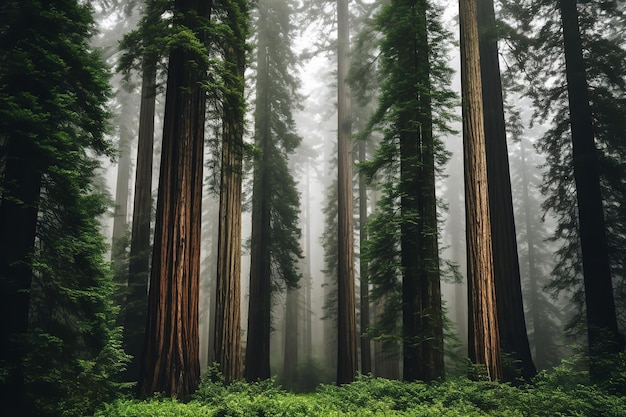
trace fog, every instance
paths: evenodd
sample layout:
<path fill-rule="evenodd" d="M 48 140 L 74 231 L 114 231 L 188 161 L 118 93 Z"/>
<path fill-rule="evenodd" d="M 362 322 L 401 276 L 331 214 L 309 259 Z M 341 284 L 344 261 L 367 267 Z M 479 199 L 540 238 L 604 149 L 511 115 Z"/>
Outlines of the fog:
<path fill-rule="evenodd" d="M 309 52 L 300 64 L 301 95 L 305 97 L 294 117 L 302 144 L 292 157 L 295 177 L 301 201 L 301 245 L 307 257 L 300 262 L 304 279 L 300 286 L 301 297 L 300 308 L 301 318 L 306 314 L 306 279 L 310 270 L 311 356 L 321 368 L 330 369 L 332 359 L 327 357 L 325 346 L 333 342 L 325 339 L 323 318 L 326 314 L 323 309 L 325 301 L 324 252 L 321 242 L 325 221 L 323 210 L 326 203 L 327 189 L 336 173 L 332 160 L 335 156 L 337 132 L 335 61 L 331 52 L 317 50 L 317 45 L 332 44 L 332 28 L 318 22 L 299 32 L 294 42 L 300 52 Z M 450 154 L 450 161 L 442 169 L 436 185 L 437 198 L 441 201 L 439 239 L 442 262 L 452 262 L 458 269 L 462 280 L 465 273 L 465 239 L 463 201 L 463 172 L 460 109 L 459 105 L 454 111 L 460 119 L 452 127 L 459 133 L 441 138 Z M 103 161 L 106 184 L 112 196 L 119 196 L 118 183 L 128 189 L 125 222 L 131 224 L 138 115 L 139 78 L 135 73 L 127 83 L 116 73 L 111 80 L 116 95 L 111 101 L 113 131 L 111 138 L 119 144 L 122 125 L 130 126 L 132 140 L 129 148 L 122 150 L 130 153 L 130 170 L 128 178 L 119 178 L 118 163 Z M 209 364 L 211 308 L 212 292 L 215 270 L 218 196 L 208 186 L 211 170 L 206 168 L 207 183 L 204 188 L 200 323 L 201 368 L 205 370 Z M 451 334 L 457 334 L 451 345 L 459 344 L 462 352 L 467 342 L 467 297 L 465 284 L 448 275 L 442 279 L 442 293 L 448 318 L 452 321 Z M 138 11 L 129 16 L 109 14 L 99 10 L 101 33 L 93 42 L 106 51 L 109 64 L 114 68 L 120 54 L 114 50 L 121 37 L 138 23 Z M 250 253 L 247 244 L 251 231 L 251 216 L 249 208 L 243 214 L 243 250 L 241 274 L 241 311 L 242 339 L 245 345 L 250 273 Z M 273 307 L 272 374 L 281 374 L 284 342 L 285 295 L 276 293 Z M 541 135 L 543 127 L 537 125 L 532 129 L 526 129 L 522 139 L 526 145 L 528 176 L 540 178 L 542 160 L 533 147 L 534 141 Z M 157 197 L 160 142 L 164 100 L 162 88 L 157 97 L 155 133 L 155 152 L 152 193 L 154 202 Z M 555 222 L 541 210 L 539 202 L 530 218 L 549 236 Z M 451 31 L 458 37 L 456 2 L 445 1 L 444 21 Z M 453 48 L 448 55 L 450 66 L 455 69 L 451 87 L 460 95 L 460 88 L 458 48 Z M 530 124 L 530 103 L 517 97 L 508 97 L 509 101 L 521 114 L 523 125 Z M 245 169 L 244 200 L 250 202 L 252 170 Z M 112 239 L 114 210 L 112 206 L 110 216 L 102 220 L 104 232 Z M 120 99 L 129 94 L 134 111 L 121 110 Z M 521 176 L 517 158 L 510 159 L 512 177 Z M 518 152 L 519 144 L 509 134 L 509 153 Z M 527 226 L 521 220 L 522 214 L 516 212 L 517 234 Z M 527 243 L 518 239 L 520 255 L 523 264 Z M 247 142 L 252 143 L 253 122 L 249 116 Z M 299 330 L 299 342 L 304 343 L 307 339 L 302 321 Z M 514 185 L 514 200 L 522 199 L 522 190 Z M 542 198 L 537 191 L 539 183 L 531 183 L 532 195 Z M 213 156 L 207 149 L 204 162 L 211 166 Z M 370 190 L 369 213 L 373 211 L 374 190 Z M 524 283 L 527 279 L 526 267 L 521 266 Z M 551 271 L 549 261 L 542 266 L 544 271 Z M 359 278 L 357 257 L 356 267 L 357 295 Z M 355 233 L 355 249 L 358 254 L 358 233 Z M 253 97 L 250 80 L 247 96 Z M 207 141 L 212 136 L 212 130 L 207 128 Z M 247 110 L 252 113 L 253 104 Z"/>

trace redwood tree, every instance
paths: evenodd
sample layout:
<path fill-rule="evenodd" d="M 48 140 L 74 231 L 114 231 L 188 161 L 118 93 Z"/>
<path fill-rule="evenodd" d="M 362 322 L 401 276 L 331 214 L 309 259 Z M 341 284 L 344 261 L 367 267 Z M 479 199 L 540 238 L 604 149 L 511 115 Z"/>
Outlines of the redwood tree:
<path fill-rule="evenodd" d="M 147 305 L 147 297 L 150 266 L 152 198 L 152 185 L 154 126 L 156 99 L 157 65 L 160 55 L 154 50 L 158 47 L 151 45 L 149 34 L 160 21 L 162 11 L 155 0 L 147 1 L 145 14 L 139 31 L 143 51 L 141 62 L 141 91 L 134 196 L 130 247 L 128 266 L 128 286 L 125 306 L 123 310 L 124 340 L 125 351 L 133 356 L 126 372 L 128 380 L 138 381 L 140 373 L 141 353 L 144 336 Z M 129 36 L 124 40 L 127 49 L 133 47 L 133 38 Z"/>
<path fill-rule="evenodd" d="M 205 92 L 201 84 L 205 78 L 206 66 L 206 50 L 199 45 L 204 41 L 200 38 L 198 43 L 175 45 L 170 52 L 169 60 L 159 190 L 146 329 L 139 393 L 144 398 L 158 391 L 172 397 L 185 398 L 194 392 L 200 380 L 198 318 L 202 178 L 205 107 Z M 175 0 L 174 5 L 174 22 L 182 39 L 201 36 L 210 16 L 210 2 L 199 0 Z"/>
<path fill-rule="evenodd" d="M 513 358 L 513 369 L 506 369 L 505 380 L 515 381 L 519 371 L 524 379 L 528 380 L 537 373 L 532 358 L 527 334 L 522 295 L 520 272 L 512 198 L 504 112 L 497 40 L 496 25 L 493 0 L 478 0 L 477 4 L 481 78 L 484 119 L 486 155 L 494 267 L 494 275 L 498 305 L 498 318 L 502 350 Z"/>
<path fill-rule="evenodd" d="M 223 50 L 225 65 L 222 111 L 222 147 L 217 266 L 216 301 L 214 324 L 214 359 L 218 364 L 227 382 L 241 379 L 243 375 L 243 364 L 241 343 L 240 302 L 241 252 L 242 162 L 245 106 L 244 99 L 244 74 L 246 62 L 246 40 L 248 28 L 248 0 L 224 0 L 219 2 L 219 17 L 227 26 L 229 34 L 224 41 Z"/>
<path fill-rule="evenodd" d="M 470 359 L 475 363 L 485 365 L 489 377 L 493 380 L 502 379 L 499 332 L 495 291 L 491 233 L 491 221 L 488 190 L 484 124 L 477 13 L 477 0 L 459 0 L 462 101 L 466 220 L 468 298 L 468 342 Z"/>
<path fill-rule="evenodd" d="M 576 1 L 561 1 L 559 3 L 562 24 L 566 74 L 572 144 L 573 167 L 576 190 L 586 309 L 588 340 L 590 353 L 590 375 L 597 381 L 602 380 L 609 370 L 605 367 L 608 363 L 601 358 L 606 353 L 617 353 L 623 349 L 624 341 L 618 330 L 612 284 L 611 272 L 600 181 L 599 165 L 594 135 L 593 116 L 591 111 L 579 25 Z"/>
<path fill-rule="evenodd" d="M 352 382 L 356 375 L 357 367 L 355 300 L 354 267 L 353 216 L 352 183 L 352 166 L 351 115 L 350 94 L 347 79 L 349 67 L 349 23 L 348 0 L 337 0 L 337 47 L 338 113 L 338 254 L 338 319 L 337 323 L 338 337 L 338 351 L 337 384 Z"/>
<path fill-rule="evenodd" d="M 255 158 L 252 204 L 252 217 L 250 290 L 245 374 L 247 381 L 270 378 L 270 341 L 272 322 L 272 292 L 278 289 L 295 289 L 299 280 L 298 261 L 301 256 L 299 220 L 299 197 L 294 179 L 288 168 L 288 158 L 300 144 L 301 139 L 296 132 L 292 111 L 298 99 L 297 92 L 299 81 L 293 76 L 296 60 L 291 47 L 291 39 L 294 29 L 291 17 L 292 2 L 261 1 L 258 6 L 257 31 L 256 106 L 254 113 L 255 144 L 259 151 Z M 297 291 L 290 292 L 286 297 L 296 304 L 289 305 L 296 311 L 287 318 L 294 319 L 297 315 Z M 286 361 L 285 368 L 290 364 Z"/>

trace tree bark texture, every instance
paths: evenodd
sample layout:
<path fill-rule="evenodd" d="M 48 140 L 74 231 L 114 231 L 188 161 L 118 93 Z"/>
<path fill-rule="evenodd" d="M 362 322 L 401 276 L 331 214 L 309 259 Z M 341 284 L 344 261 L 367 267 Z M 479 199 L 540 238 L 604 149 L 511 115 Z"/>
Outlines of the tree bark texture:
<path fill-rule="evenodd" d="M 514 363 L 511 369 L 505 369 L 504 380 L 515 382 L 519 374 L 526 380 L 530 380 L 536 373 L 531 353 L 526 329 L 517 246 L 506 136 L 506 132 L 497 42 L 496 24 L 493 0 L 477 0 L 477 7 L 481 79 L 483 103 L 489 197 L 493 249 L 494 273 L 498 303 L 498 315 L 501 349 L 512 357 Z"/>
<path fill-rule="evenodd" d="M 498 322 L 495 292 L 488 188 L 484 128 L 479 46 L 476 0 L 459 0 L 462 101 L 466 220 L 466 229 L 467 251 L 469 357 L 475 364 L 485 364 L 489 379 L 500 380 L 502 376 Z"/>
<path fill-rule="evenodd" d="M 128 272 L 128 292 L 126 300 L 123 335 L 124 339 L 125 352 L 133 356 L 127 368 L 126 374 L 129 381 L 137 381 L 140 376 L 140 357 L 144 337 L 147 306 L 147 299 L 150 264 L 150 225 L 152 210 L 152 180 L 153 158 L 154 125 L 156 94 L 156 56 L 146 56 L 144 58 L 141 93 L 134 200 Z"/>
<path fill-rule="evenodd" d="M 219 366 L 227 383 L 243 378 L 243 360 L 242 356 L 240 304 L 241 292 L 241 249 L 242 175 L 244 117 L 245 109 L 242 101 L 244 96 L 245 44 L 246 32 L 238 20 L 240 15 L 248 12 L 244 1 L 238 0 L 232 2 L 228 11 L 229 23 L 234 32 L 235 44 L 226 50 L 226 59 L 235 70 L 230 93 L 226 94 L 224 104 L 222 158 L 220 195 L 217 267 L 215 331 L 214 357 Z"/>
<path fill-rule="evenodd" d="M 593 119 L 589 97 L 578 17 L 576 1 L 570 0 L 559 0 L 559 6 L 562 20 L 565 61 L 571 127 L 574 174 L 577 197 L 587 319 L 587 328 L 591 360 L 590 371 L 592 379 L 600 381 L 607 370 L 601 366 L 603 354 L 620 352 L 625 344 L 618 330 L 616 317 L 603 207 L 600 183 L 599 165 L 594 136 Z"/>
<path fill-rule="evenodd" d="M 199 294 L 199 284 L 204 124 L 205 116 L 205 93 L 200 84 L 204 76 L 202 62 L 188 50 L 178 47 L 170 52 L 166 98 L 159 191 L 148 305 L 142 374 L 139 384 L 140 396 L 147 397 L 158 391 L 175 398 L 187 398 L 196 390 L 200 380 L 198 316 Z M 209 18 L 210 3 L 199 0 L 177 0 L 175 4 L 175 18 L 182 18 L 187 27 L 193 28 L 198 26 L 197 16 Z"/>
<path fill-rule="evenodd" d="M 214 360 L 218 363 L 226 381 L 230 382 L 241 379 L 243 375 L 243 363 L 242 358 L 240 305 L 241 291 L 240 287 L 241 265 L 241 218 L 242 166 L 243 136 L 236 133 L 230 133 L 234 129 L 240 132 L 241 126 L 225 126 L 222 153 L 222 167 L 219 218 L 219 230 L 215 317 Z"/>
<path fill-rule="evenodd" d="M 338 109 L 338 324 L 338 351 L 337 384 L 343 384 L 353 382 L 357 372 L 356 326 L 355 307 L 353 220 L 352 171 L 351 110 L 349 86 L 346 79 L 349 71 L 349 13 L 347 0 L 337 0 L 337 22 L 338 28 L 337 49 Z"/>

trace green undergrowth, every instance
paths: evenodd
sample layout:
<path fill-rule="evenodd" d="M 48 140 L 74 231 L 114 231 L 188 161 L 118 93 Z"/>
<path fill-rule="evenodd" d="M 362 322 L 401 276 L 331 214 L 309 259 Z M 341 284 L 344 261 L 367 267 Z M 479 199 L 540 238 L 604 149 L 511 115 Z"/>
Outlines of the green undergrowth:
<path fill-rule="evenodd" d="M 353 383 L 345 386 L 321 385 L 313 393 L 297 394 L 284 390 L 272 380 L 253 383 L 237 382 L 226 386 L 215 372 L 209 372 L 191 401 L 185 403 L 170 399 L 156 397 L 148 400 L 120 400 L 108 405 L 95 416 L 120 417 L 167 417 L 172 416 L 249 417 L 380 416 L 448 416 L 453 417 L 496 416 L 502 417 L 551 416 L 588 416 L 621 417 L 626 416 L 626 398 L 620 390 L 621 381 L 613 381 L 619 385 L 606 388 L 589 384 L 586 374 L 565 363 L 551 371 L 540 373 L 532 383 L 520 387 L 486 381 L 472 381 L 466 378 L 452 378 L 445 381 L 427 384 L 419 382 L 412 383 L 362 376 Z"/>

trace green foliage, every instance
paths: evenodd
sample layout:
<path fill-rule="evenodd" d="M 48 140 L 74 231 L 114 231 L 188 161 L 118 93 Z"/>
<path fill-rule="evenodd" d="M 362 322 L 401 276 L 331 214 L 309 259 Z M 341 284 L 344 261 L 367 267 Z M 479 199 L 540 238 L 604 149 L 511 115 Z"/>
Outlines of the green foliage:
<path fill-rule="evenodd" d="M 112 301 L 113 288 L 111 267 L 104 259 L 108 249 L 100 232 L 100 218 L 109 206 L 108 198 L 98 191 L 95 178 L 101 156 L 113 158 L 114 150 L 107 136 L 109 114 L 106 107 L 110 94 L 107 69 L 98 52 L 88 44 L 95 32 L 92 11 L 86 2 L 6 1 L 0 7 L 3 22 L 0 26 L 0 117 L 0 144 L 4 146 L 13 143 L 25 144 L 29 152 L 10 155 L 21 162 L 23 171 L 39 173 L 35 245 L 34 252 L 29 260 L 32 274 L 28 331 L 20 340 L 21 364 L 28 403 L 36 405 L 31 415 L 72 416 L 91 414 L 103 401 L 110 401 L 120 390 L 114 379 L 124 366 L 126 359 L 121 348 L 119 329 L 115 328 L 116 311 Z M 20 183 L 4 189 L 2 199 L 19 198 Z M 1 188 L 13 178 L 2 178 Z"/>
<path fill-rule="evenodd" d="M 86 190 L 76 187 L 77 183 L 63 184 L 61 179 L 46 182 L 47 194 L 42 198 L 40 221 L 38 227 L 39 247 L 34 264 L 35 275 L 31 295 L 31 315 L 32 329 L 29 333 L 25 350 L 26 384 L 28 391 L 41 415 L 84 415 L 117 395 L 122 387 L 116 380 L 116 376 L 122 372 L 127 361 L 121 346 L 121 329 L 114 327 L 117 311 L 113 304 L 113 285 L 111 268 L 104 258 L 107 248 L 99 229 L 98 217 L 104 213 L 106 200 L 96 194 L 89 194 Z M 88 184 L 87 178 L 81 178 Z"/>
<path fill-rule="evenodd" d="M 561 365 L 550 372 L 542 372 L 528 385 L 519 387 L 488 381 L 471 381 L 465 378 L 456 378 L 433 384 L 418 382 L 411 383 L 361 376 L 354 383 L 342 386 L 320 385 L 314 394 L 294 394 L 283 390 L 271 380 L 258 383 L 248 383 L 238 382 L 226 387 L 212 371 L 201 385 L 199 391 L 191 402 L 184 404 L 176 401 L 157 398 L 145 401 L 119 401 L 109 405 L 95 416 L 119 417 L 146 416 L 238 416 L 253 417 L 270 416 L 301 417 L 330 416 L 400 416 L 421 417 L 430 416 L 469 417 L 490 416 L 507 417 L 598 416 L 615 417 L 624 415 L 626 411 L 626 397 L 609 393 L 601 388 L 587 384 L 585 377 L 572 362 Z"/>
<path fill-rule="evenodd" d="M 256 98 L 254 113 L 254 141 L 258 150 L 254 159 L 254 181 L 252 201 L 253 217 L 269 218 L 269 230 L 253 230 L 269 248 L 273 289 L 292 288 L 296 287 L 301 277 L 296 265 L 303 254 L 300 245 L 301 232 L 299 226 L 299 196 L 294 178 L 289 169 L 289 157 L 301 143 L 302 138 L 297 134 L 292 112 L 299 106 L 300 97 L 297 93 L 300 83 L 296 75 L 296 57 L 291 44 L 295 30 L 291 16 L 294 5 L 290 2 L 270 2 L 260 1 L 254 11 L 254 26 L 257 44 L 257 61 L 255 78 Z"/>
<path fill-rule="evenodd" d="M 368 239 L 363 254 L 369 265 L 369 280 L 373 285 L 371 299 L 383 308 L 375 323 L 369 330 L 369 335 L 392 343 L 402 338 L 400 327 L 402 308 L 402 281 L 408 282 L 406 259 L 421 255 L 416 253 L 404 258 L 401 251 L 437 235 L 436 213 L 429 203 L 429 187 L 434 188 L 434 176 L 447 160 L 448 154 L 443 150 L 442 136 L 450 131 L 451 113 L 457 99 L 450 89 L 451 70 L 447 65 L 447 54 L 450 36 L 440 23 L 441 10 L 429 2 L 397 2 L 382 4 L 359 38 L 357 51 L 373 60 L 369 64 L 356 63 L 351 80 L 358 90 L 361 102 L 369 97 L 367 76 L 375 69 L 380 89 L 377 109 L 359 136 L 366 137 L 375 132 L 383 137 L 371 160 L 361 164 L 360 168 L 367 178 L 381 190 L 382 196 L 368 223 Z M 441 275 L 440 264 L 430 253 L 417 262 L 423 277 L 432 270 Z M 364 41 L 371 47 L 369 54 L 362 51 Z M 435 312 L 434 321 L 439 321 Z"/>
<path fill-rule="evenodd" d="M 534 121 L 546 124 L 549 128 L 538 141 L 537 147 L 546 157 L 546 169 L 541 189 L 546 198 L 543 208 L 553 213 L 557 219 L 557 225 L 551 240 L 561 245 L 556 254 L 556 263 L 552 272 L 553 278 L 550 287 L 554 292 L 569 294 L 578 308 L 568 326 L 574 335 L 582 333 L 584 320 L 584 299 L 575 186 L 574 181 L 568 104 L 561 25 L 559 10 L 552 1 L 542 0 L 507 1 L 503 2 L 502 14 L 504 31 L 514 65 L 512 78 L 518 81 L 517 89 L 533 100 L 535 109 Z M 626 263 L 624 247 L 626 243 L 626 212 L 622 203 L 626 197 L 624 183 L 626 165 L 623 161 L 626 154 L 624 133 L 626 129 L 626 106 L 623 99 L 626 93 L 626 38 L 622 29 L 625 24 L 623 8 L 618 2 L 588 1 L 578 3 L 579 21 L 590 101 L 594 120 L 594 132 L 600 165 L 601 184 L 616 308 L 620 330 L 626 327 Z"/>

